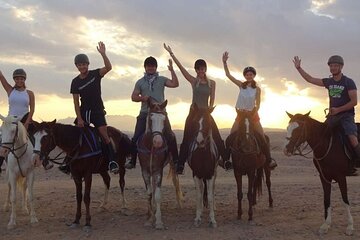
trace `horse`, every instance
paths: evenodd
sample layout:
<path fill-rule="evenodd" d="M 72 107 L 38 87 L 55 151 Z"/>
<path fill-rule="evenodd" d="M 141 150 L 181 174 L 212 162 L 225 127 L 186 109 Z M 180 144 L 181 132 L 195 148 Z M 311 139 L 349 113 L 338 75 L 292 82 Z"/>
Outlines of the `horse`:
<path fill-rule="evenodd" d="M 108 200 L 108 193 L 110 185 L 110 177 L 108 173 L 108 162 L 103 154 L 101 150 L 96 150 L 93 145 L 95 144 L 93 138 L 99 137 L 93 128 L 87 127 L 83 129 L 76 126 L 57 123 L 55 120 L 51 122 L 42 122 L 34 127 L 37 129 L 34 135 L 35 141 L 34 153 L 43 160 L 47 160 L 49 154 L 56 146 L 63 150 L 70 159 L 70 171 L 76 187 L 76 195 L 77 207 L 75 219 L 71 225 L 72 228 L 79 226 L 81 216 L 82 188 L 82 184 L 83 178 L 85 183 L 84 200 L 86 211 L 86 222 L 84 227 L 84 231 L 91 231 L 90 199 L 90 195 L 92 180 L 92 174 L 96 173 L 100 174 L 103 179 L 105 186 L 105 191 L 104 200 L 100 207 L 104 207 Z M 108 126 L 107 130 L 115 151 L 115 158 L 120 168 L 119 173 L 120 177 L 119 182 L 121 190 L 122 200 L 122 206 L 126 205 L 124 194 L 124 190 L 125 182 L 124 178 L 125 174 L 125 168 L 124 166 L 126 158 L 131 152 L 131 141 L 128 136 L 115 128 Z"/>
<path fill-rule="evenodd" d="M 161 189 L 163 173 L 163 169 L 169 161 L 170 164 L 169 173 L 172 178 L 173 183 L 175 187 L 178 206 L 181 208 L 182 193 L 179 184 L 179 180 L 175 171 L 175 167 L 170 154 L 168 154 L 168 148 L 164 136 L 164 127 L 166 119 L 166 115 L 165 108 L 167 104 L 167 100 L 160 104 L 156 103 L 150 99 L 148 102 L 148 114 L 146 124 L 146 129 L 144 134 L 138 141 L 138 154 L 142 175 L 145 185 L 148 198 L 148 218 L 144 226 L 152 226 L 155 222 L 155 229 L 164 229 L 164 225 L 162 221 L 161 210 Z"/>
<path fill-rule="evenodd" d="M 237 110 L 239 125 L 238 129 L 234 133 L 230 134 L 226 140 L 226 147 L 230 150 L 232 158 L 234 174 L 237 185 L 237 190 L 238 208 L 237 217 L 240 221 L 242 217 L 242 200 L 243 196 L 242 189 L 242 175 L 247 175 L 248 179 L 248 190 L 247 195 L 249 208 L 248 209 L 248 222 L 253 224 L 253 207 L 256 203 L 256 197 L 262 194 L 262 183 L 265 171 L 266 184 L 268 191 L 269 208 L 273 208 L 273 201 L 271 191 L 271 182 L 270 178 L 271 174 L 271 170 L 266 163 L 265 157 L 261 152 L 258 139 L 259 137 L 255 131 L 253 125 L 253 112 L 246 112 Z M 269 139 L 266 135 L 267 144 L 269 144 Z"/>
<path fill-rule="evenodd" d="M 33 153 L 33 147 L 27 135 L 27 132 L 24 126 L 18 117 L 10 115 L 6 117 L 0 115 L 0 119 L 4 122 L 1 127 L 2 133 L 2 144 L 1 149 L 2 155 L 7 156 L 7 165 L 5 178 L 8 184 L 8 195 L 4 207 L 5 212 L 9 210 L 9 204 L 11 204 L 11 213 L 10 220 L 7 226 L 8 229 L 12 229 L 16 227 L 16 187 L 19 186 L 22 191 L 23 200 L 22 204 L 22 208 L 25 213 L 29 214 L 29 211 L 27 207 L 26 189 L 28 193 L 28 200 L 30 208 L 30 222 L 33 224 L 38 222 L 35 211 L 34 206 L 33 188 L 34 182 L 34 164 L 32 155 Z"/>
<path fill-rule="evenodd" d="M 217 227 L 217 223 L 215 219 L 215 201 L 214 196 L 216 175 L 217 175 L 216 169 L 218 164 L 219 154 L 218 150 L 212 136 L 211 115 L 210 115 L 214 108 L 213 107 L 203 110 L 204 109 L 199 110 L 196 104 L 194 106 L 194 115 L 192 120 L 192 132 L 194 132 L 194 139 L 190 145 L 190 152 L 188 160 L 188 163 L 193 173 L 193 177 L 196 189 L 197 196 L 196 203 L 196 216 L 194 220 L 194 225 L 198 228 L 201 224 L 201 219 L 203 211 L 203 207 L 209 207 L 209 227 L 215 228 Z"/>
<path fill-rule="evenodd" d="M 353 220 L 350 209 L 347 192 L 347 184 L 346 177 L 348 168 L 349 160 L 343 148 L 342 140 L 336 134 L 334 135 L 326 123 L 323 123 L 311 118 L 308 111 L 307 115 L 297 114 L 294 115 L 287 113 L 290 119 L 287 129 L 287 136 L 285 141 L 284 154 L 287 156 L 295 155 L 298 150 L 302 156 L 301 149 L 302 145 L 307 142 L 313 152 L 313 162 L 320 175 L 320 178 L 323 190 L 324 204 L 324 212 L 325 222 L 320 226 L 319 233 L 323 234 L 327 233 L 331 225 L 331 209 L 330 205 L 331 197 L 331 185 L 333 180 L 337 182 L 340 189 L 343 201 L 345 206 L 348 224 L 346 230 L 346 235 L 352 235 L 354 230 L 353 224 Z"/>

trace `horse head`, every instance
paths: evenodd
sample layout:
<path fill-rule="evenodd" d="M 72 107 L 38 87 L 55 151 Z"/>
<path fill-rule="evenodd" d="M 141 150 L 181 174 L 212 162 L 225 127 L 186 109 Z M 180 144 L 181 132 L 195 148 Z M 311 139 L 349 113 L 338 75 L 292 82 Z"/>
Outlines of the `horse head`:
<path fill-rule="evenodd" d="M 34 136 L 35 140 L 34 153 L 38 156 L 39 156 L 42 161 L 47 160 L 48 158 L 49 153 L 56 147 L 56 144 L 54 136 L 54 127 L 56 123 L 56 120 L 55 120 L 51 122 L 47 122 L 35 123 L 35 131 Z"/>
<path fill-rule="evenodd" d="M 192 124 L 194 129 L 193 129 L 195 133 L 195 140 L 199 148 L 204 147 L 210 142 L 212 136 L 211 125 L 211 114 L 215 107 L 210 107 L 206 109 L 200 109 L 195 103 L 193 107 L 194 114 L 195 113 L 192 120 L 193 124 Z"/>
<path fill-rule="evenodd" d="M 305 142 L 306 142 L 307 135 L 306 128 L 306 123 L 309 118 L 310 111 L 308 113 L 303 115 L 301 114 L 297 114 L 293 115 L 287 112 L 286 112 L 290 119 L 287 129 L 287 134 L 286 139 L 283 150 L 285 155 L 288 156 L 292 155 L 296 152 L 295 151 L 300 149 L 301 145 Z"/>
<path fill-rule="evenodd" d="M 166 117 L 166 113 L 165 108 L 167 104 L 167 100 L 166 100 L 162 103 L 158 103 L 153 100 L 154 99 L 149 98 L 148 103 L 148 111 L 147 128 L 146 132 L 151 133 L 152 137 L 152 144 L 153 148 L 157 149 L 162 147 L 164 144 L 164 129 Z"/>
<path fill-rule="evenodd" d="M 237 131 L 238 131 L 237 138 L 237 144 L 239 149 L 243 152 L 249 153 L 250 152 L 257 152 L 258 150 L 258 145 L 256 141 L 254 128 L 253 123 L 254 125 L 254 117 L 256 113 L 255 109 L 251 111 L 246 111 L 236 110 L 237 112 L 237 120 L 239 124 Z"/>
<path fill-rule="evenodd" d="M 13 152 L 13 153 L 18 149 L 23 148 L 16 145 L 21 145 L 25 146 L 27 142 L 27 134 L 26 130 L 24 126 L 20 121 L 20 120 L 21 119 L 16 116 L 10 115 L 6 117 L 0 115 L 0 118 L 3 122 L 1 128 L 2 135 L 0 155 L 5 157 L 10 153 L 8 152 Z"/>

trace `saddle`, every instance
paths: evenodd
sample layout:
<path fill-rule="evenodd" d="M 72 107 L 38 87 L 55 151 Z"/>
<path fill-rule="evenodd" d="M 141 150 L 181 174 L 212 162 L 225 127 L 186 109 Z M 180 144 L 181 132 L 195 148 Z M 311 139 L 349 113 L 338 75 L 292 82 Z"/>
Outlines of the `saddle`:
<path fill-rule="evenodd" d="M 84 158 L 98 155 L 102 153 L 102 152 L 106 153 L 105 147 L 105 143 L 102 140 L 98 132 L 95 128 L 88 126 L 85 127 L 81 129 L 80 128 L 81 133 L 79 137 L 79 143 L 78 147 L 74 150 L 74 152 L 71 157 L 73 159 L 80 159 Z M 79 151 L 80 148 L 85 145 L 89 147 L 89 152 L 80 154 Z"/>

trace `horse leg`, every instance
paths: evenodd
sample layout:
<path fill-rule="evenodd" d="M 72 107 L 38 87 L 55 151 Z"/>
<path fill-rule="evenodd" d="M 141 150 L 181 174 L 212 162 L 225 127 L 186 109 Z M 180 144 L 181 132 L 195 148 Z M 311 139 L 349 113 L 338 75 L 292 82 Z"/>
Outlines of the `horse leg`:
<path fill-rule="evenodd" d="M 101 175 L 105 186 L 104 199 L 103 201 L 99 207 L 100 208 L 105 208 L 105 206 L 108 202 L 108 196 L 110 184 L 110 181 L 111 179 L 107 171 L 104 171 L 99 174 Z"/>
<path fill-rule="evenodd" d="M 194 221 L 194 225 L 197 227 L 199 227 L 201 223 L 201 217 L 203 210 L 203 197 L 204 187 L 203 180 L 198 178 L 195 176 L 194 175 L 194 179 L 196 191 L 197 196 L 196 205 L 196 217 Z"/>
<path fill-rule="evenodd" d="M 27 179 L 23 178 L 21 178 L 19 183 L 23 186 L 21 186 L 22 192 L 22 210 L 24 214 L 28 215 L 29 213 L 29 211 L 27 205 L 27 193 L 26 195 L 27 187 L 28 187 L 27 184 Z"/>
<path fill-rule="evenodd" d="M 3 206 L 5 212 L 8 212 L 9 210 L 10 205 L 10 201 L 11 187 L 10 182 L 8 182 L 8 194 L 6 200 L 4 204 L 4 208 Z"/>
<path fill-rule="evenodd" d="M 241 173 L 235 172 L 236 171 L 234 167 L 234 173 L 237 185 L 237 192 L 238 208 L 238 212 L 237 219 L 240 220 L 242 216 L 242 201 L 243 197 L 242 188 L 242 177 Z"/>
<path fill-rule="evenodd" d="M 143 169 L 142 174 L 146 189 L 146 192 L 148 196 L 148 218 L 144 225 L 147 226 L 152 226 L 153 221 L 154 217 L 154 215 L 152 205 L 152 189 L 151 178 L 150 174 L 146 171 L 145 172 Z"/>
<path fill-rule="evenodd" d="M 12 176 L 15 174 L 11 174 L 9 172 L 10 195 L 11 210 L 11 212 L 12 210 L 9 222 L 7 227 L 8 229 L 12 229 L 15 228 L 16 224 L 16 183 L 16 176 Z"/>
<path fill-rule="evenodd" d="M 91 223 L 90 206 L 90 196 L 92 181 L 92 173 L 90 172 L 84 178 L 85 182 L 84 199 L 85 206 L 86 210 L 86 223 L 84 227 L 84 231 L 90 231 L 91 227 L 90 221 Z"/>
<path fill-rule="evenodd" d="M 169 175 L 170 173 L 172 177 L 172 181 L 176 191 L 176 197 L 178 208 L 182 209 L 183 194 L 181 188 L 180 189 L 179 178 L 177 174 L 176 174 L 174 165 L 173 161 L 170 161 L 171 165 L 170 163 Z"/>
<path fill-rule="evenodd" d="M 268 191 L 269 201 L 269 207 L 272 208 L 273 206 L 273 200 L 271 190 L 271 181 L 270 176 L 271 178 L 271 172 L 269 168 L 267 167 L 265 167 L 264 170 L 265 171 L 266 183 Z"/>
<path fill-rule="evenodd" d="M 155 228 L 160 230 L 164 229 L 164 225 L 162 221 L 161 208 L 161 191 L 162 177 L 162 173 L 160 173 L 154 176 L 155 183 L 154 181 L 154 197 L 156 209 L 155 216 L 156 221 L 155 224 Z"/>
<path fill-rule="evenodd" d="M 353 223 L 353 218 L 350 211 L 350 205 L 348 200 L 347 189 L 347 183 L 345 175 L 344 177 L 338 180 L 338 184 L 341 192 L 342 198 L 346 211 L 347 216 L 348 224 L 346 231 L 346 235 L 350 236 L 351 235 L 352 235 L 354 230 Z"/>
<path fill-rule="evenodd" d="M 208 195 L 209 211 L 209 215 L 210 221 L 209 226 L 212 228 L 216 228 L 217 226 L 217 224 L 215 218 L 215 214 L 214 210 L 215 206 L 215 199 L 214 195 L 215 183 L 216 176 L 214 174 L 211 179 L 207 180 L 207 191 Z"/>
<path fill-rule="evenodd" d="M 125 173 L 126 171 L 124 166 L 122 166 L 124 165 L 120 166 L 119 171 L 119 184 L 121 192 L 121 204 L 122 208 L 126 208 L 127 207 L 126 204 L 126 200 L 124 195 L 125 183 Z"/>
<path fill-rule="evenodd" d="M 253 218 L 253 212 L 254 198 L 254 194 L 256 194 L 256 191 L 254 191 L 255 174 L 255 170 L 254 170 L 247 173 L 248 179 L 248 191 L 247 195 L 249 207 L 248 212 L 248 220 L 251 225 Z"/>
<path fill-rule="evenodd" d="M 30 209 L 30 222 L 33 224 L 38 222 L 34 208 L 33 188 L 34 182 L 34 170 L 32 170 L 28 173 L 27 177 L 28 193 L 28 197 Z"/>
<path fill-rule="evenodd" d="M 73 179 L 76 186 L 76 195 L 77 207 L 75 219 L 72 225 L 70 226 L 73 227 L 73 228 L 79 226 L 80 222 L 81 215 L 81 211 L 82 193 L 82 180 L 81 176 L 76 176 L 76 178 L 73 174 Z"/>
<path fill-rule="evenodd" d="M 323 181 L 323 177 L 321 177 L 321 181 L 323 189 L 324 199 L 324 205 L 325 217 L 325 221 L 321 226 L 319 230 L 319 233 L 322 234 L 326 234 L 328 231 L 330 227 L 331 223 L 331 208 L 330 204 L 331 192 L 331 183 L 329 183 L 324 180 Z"/>

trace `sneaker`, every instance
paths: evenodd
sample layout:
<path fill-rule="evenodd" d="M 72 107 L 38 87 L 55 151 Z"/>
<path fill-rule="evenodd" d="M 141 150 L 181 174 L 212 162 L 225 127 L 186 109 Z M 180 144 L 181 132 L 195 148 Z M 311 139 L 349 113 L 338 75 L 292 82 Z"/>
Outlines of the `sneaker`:
<path fill-rule="evenodd" d="M 49 170 L 49 169 L 53 168 L 54 164 L 53 166 L 53 163 L 49 162 L 45 165 L 43 165 L 43 166 L 45 170 Z"/>
<path fill-rule="evenodd" d="M 62 165 L 58 167 L 60 171 L 68 175 L 70 174 L 70 166 L 68 165 Z"/>
<path fill-rule="evenodd" d="M 131 169 L 135 168 L 135 164 L 133 162 L 131 158 L 128 158 L 126 161 L 125 165 L 124 165 L 126 169 Z"/>
<path fill-rule="evenodd" d="M 277 164 L 275 160 L 273 159 L 272 158 L 269 164 L 269 168 L 272 170 L 274 170 L 277 166 Z"/>
<path fill-rule="evenodd" d="M 119 165 L 116 163 L 118 162 L 112 161 L 110 162 L 108 167 L 111 173 L 116 174 L 119 172 Z"/>

